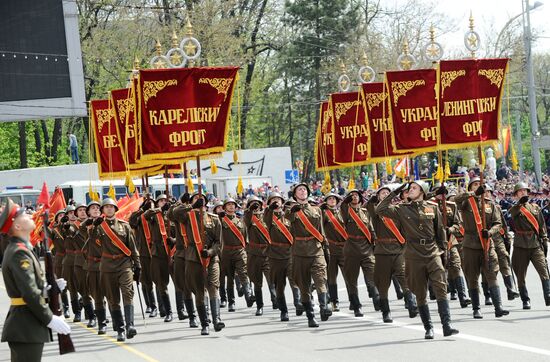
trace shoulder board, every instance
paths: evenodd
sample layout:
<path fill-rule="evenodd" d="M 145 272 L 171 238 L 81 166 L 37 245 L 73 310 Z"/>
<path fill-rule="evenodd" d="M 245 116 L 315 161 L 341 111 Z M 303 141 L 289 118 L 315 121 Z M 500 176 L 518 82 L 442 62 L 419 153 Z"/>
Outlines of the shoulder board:
<path fill-rule="evenodd" d="M 211 217 L 218 219 L 219 217 L 217 214 L 213 213 L 207 212 L 207 216 L 208 215 Z"/>
<path fill-rule="evenodd" d="M 121 219 L 117 219 L 117 221 L 123 224 L 128 224 L 128 225 L 130 224 L 126 221 Z"/>
<path fill-rule="evenodd" d="M 427 200 L 426 203 L 427 203 L 434 206 L 439 206 L 437 202 L 431 200 Z"/>
<path fill-rule="evenodd" d="M 446 204 L 455 205 L 456 205 L 456 203 L 452 201 L 446 201 Z"/>

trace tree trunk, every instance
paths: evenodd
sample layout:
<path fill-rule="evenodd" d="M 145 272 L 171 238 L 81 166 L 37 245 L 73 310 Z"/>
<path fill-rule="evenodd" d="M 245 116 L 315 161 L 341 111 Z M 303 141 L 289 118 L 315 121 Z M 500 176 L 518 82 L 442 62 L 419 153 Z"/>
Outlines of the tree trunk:
<path fill-rule="evenodd" d="M 47 125 L 45 120 L 41 120 L 40 122 L 44 139 L 44 154 L 46 155 L 47 159 L 47 163 L 50 164 L 51 162 L 51 158 L 50 160 L 51 154 L 51 148 L 50 137 L 48 132 Z"/>
<path fill-rule="evenodd" d="M 20 121 L 18 125 L 19 129 L 19 144 L 20 164 L 20 168 L 28 168 L 27 149 L 26 129 L 25 125 L 26 125 L 24 121 Z"/>
<path fill-rule="evenodd" d="M 35 152 L 38 154 L 42 152 L 42 142 L 40 132 L 40 123 L 39 121 L 35 121 L 34 123 L 33 121 L 33 131 L 35 143 Z"/>
<path fill-rule="evenodd" d="M 62 131 L 62 119 L 58 118 L 56 118 L 54 122 L 54 127 L 52 137 L 52 146 L 51 150 L 52 162 L 56 162 L 58 159 L 58 147 L 61 143 Z"/>

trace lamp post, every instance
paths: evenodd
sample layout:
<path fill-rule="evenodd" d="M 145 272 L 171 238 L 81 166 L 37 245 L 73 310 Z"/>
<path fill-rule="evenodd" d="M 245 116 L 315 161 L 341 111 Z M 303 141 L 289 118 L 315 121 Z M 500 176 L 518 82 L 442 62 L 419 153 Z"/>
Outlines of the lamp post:
<path fill-rule="evenodd" d="M 501 51 L 500 54 L 497 54 L 498 49 L 498 45 L 502 36 L 503 36 L 505 30 L 517 19 L 523 15 L 524 15 L 525 11 L 521 13 L 516 15 L 509 19 L 505 25 L 502 28 L 497 37 L 496 41 L 494 45 L 494 50 L 495 56 L 499 56 L 503 53 Z M 536 1 L 533 5 L 529 6 L 529 11 L 531 11 L 543 5 L 543 3 L 539 1 Z M 524 6 L 523 3 L 522 6 Z"/>

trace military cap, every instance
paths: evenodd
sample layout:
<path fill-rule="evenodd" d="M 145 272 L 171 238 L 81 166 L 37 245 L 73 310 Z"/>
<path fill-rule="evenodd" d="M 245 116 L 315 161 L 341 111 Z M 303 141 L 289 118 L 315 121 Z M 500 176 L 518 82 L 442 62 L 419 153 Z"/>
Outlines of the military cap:
<path fill-rule="evenodd" d="M 331 192 L 327 194 L 326 194 L 323 199 L 325 202 L 329 199 L 328 198 L 332 197 L 336 198 L 337 201 L 340 201 L 341 200 L 341 196 L 337 194 Z"/>
<path fill-rule="evenodd" d="M 419 180 L 414 180 L 416 181 L 412 181 L 411 184 L 414 183 L 418 185 L 422 190 L 425 196 L 428 196 L 429 190 L 429 186 L 425 181 Z"/>
<path fill-rule="evenodd" d="M 276 192 L 272 192 L 268 198 L 267 200 L 267 204 L 270 204 L 273 199 L 278 198 L 280 198 L 284 203 L 284 199 L 283 197 L 280 193 Z"/>
<path fill-rule="evenodd" d="M 116 201 L 110 198 L 105 198 L 107 199 L 104 199 L 101 205 L 100 210 L 102 210 L 104 206 L 109 205 L 110 205 L 114 206 L 116 211 L 118 211 L 118 207 Z"/>
<path fill-rule="evenodd" d="M 238 205 L 235 199 L 231 198 L 227 198 L 227 199 L 223 201 L 224 202 L 220 204 L 225 208 L 225 206 L 230 203 L 236 204 L 235 205 L 237 208 L 238 206 Z"/>
<path fill-rule="evenodd" d="M 169 199 L 168 198 L 166 194 L 160 194 L 160 196 L 159 194 L 155 200 L 155 203 L 157 203 L 161 200 L 165 199 Z"/>
<path fill-rule="evenodd" d="M 514 187 L 513 193 L 514 195 L 519 191 L 523 189 L 526 189 L 529 194 L 531 190 L 527 184 L 528 183 L 522 182 L 518 182 Z"/>
<path fill-rule="evenodd" d="M 307 192 L 307 193 L 308 198 L 311 194 L 311 191 L 307 183 L 303 182 L 302 182 L 294 185 L 292 189 L 292 195 L 294 198 L 296 189 L 300 186 L 304 186 L 306 188 Z"/>
<path fill-rule="evenodd" d="M 481 182 L 481 181 L 480 177 L 473 177 L 469 182 L 467 188 L 469 192 L 471 185 L 475 182 Z"/>
<path fill-rule="evenodd" d="M 25 211 L 25 209 L 20 207 L 19 205 L 14 203 L 9 197 L 7 203 L 2 212 L 0 216 L 0 233 L 7 234 L 11 228 L 15 219 Z"/>

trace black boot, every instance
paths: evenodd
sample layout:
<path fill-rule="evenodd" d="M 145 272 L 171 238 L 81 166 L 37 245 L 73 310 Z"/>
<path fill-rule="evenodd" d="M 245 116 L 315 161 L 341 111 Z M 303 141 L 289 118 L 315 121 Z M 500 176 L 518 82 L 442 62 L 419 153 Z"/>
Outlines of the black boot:
<path fill-rule="evenodd" d="M 363 317 L 362 308 L 359 298 L 357 294 L 350 294 L 349 299 L 350 297 L 350 305 L 352 309 L 354 312 L 355 317 Z"/>
<path fill-rule="evenodd" d="M 242 284 L 242 290 L 243 290 L 242 294 L 238 293 L 239 298 L 240 297 L 243 295 L 244 295 L 246 303 L 249 308 L 253 306 L 255 300 L 254 299 L 251 294 L 251 288 L 250 283 L 246 282 Z M 237 287 L 237 291 L 239 291 L 239 287 Z"/>
<path fill-rule="evenodd" d="M 94 328 L 96 325 L 96 317 L 92 304 L 89 304 L 85 306 L 88 322 L 87 327 L 90 328 Z"/>
<path fill-rule="evenodd" d="M 431 283 L 429 280 L 428 285 L 429 296 L 430 300 L 436 300 L 436 296 Z"/>
<path fill-rule="evenodd" d="M 375 286 L 369 286 L 368 289 L 369 297 L 371 297 L 375 311 L 380 311 L 380 296 L 378 290 Z"/>
<path fill-rule="evenodd" d="M 407 307 L 409 314 L 409 318 L 415 318 L 418 314 L 418 308 L 417 304 L 416 297 L 409 289 L 405 290 L 404 295 L 406 302 Z"/>
<path fill-rule="evenodd" d="M 61 294 L 61 296 L 63 307 L 63 314 L 66 319 L 70 318 L 69 308 L 69 304 L 66 290 L 65 292 Z"/>
<path fill-rule="evenodd" d="M 260 287 L 256 287 L 254 288 L 254 292 L 256 299 L 256 303 L 257 309 L 255 315 L 258 316 L 262 316 L 263 314 L 263 305 L 264 307 L 263 301 L 263 297 L 262 288 Z"/>
<path fill-rule="evenodd" d="M 188 316 L 185 312 L 185 310 L 183 298 L 183 293 L 180 291 L 176 291 L 175 297 L 176 299 L 176 306 L 178 318 L 180 320 L 184 320 L 188 318 Z"/>
<path fill-rule="evenodd" d="M 545 303 L 546 306 L 550 306 L 550 280 L 543 280 L 542 283 L 544 297 Z"/>
<path fill-rule="evenodd" d="M 220 308 L 225 308 L 227 303 L 226 284 L 226 276 L 224 275 L 220 275 L 220 284 L 219 288 L 220 300 Z"/>
<path fill-rule="evenodd" d="M 272 305 L 272 309 L 275 310 L 279 309 L 278 308 L 278 305 L 277 300 L 275 286 L 274 284 L 269 284 L 269 288 Z"/>
<path fill-rule="evenodd" d="M 397 299 L 400 300 L 404 298 L 404 292 L 398 280 L 395 276 L 392 276 L 392 280 L 394 287 Z"/>
<path fill-rule="evenodd" d="M 390 310 L 389 303 L 388 299 L 380 299 L 380 305 L 382 313 L 384 323 L 392 323 L 393 321 Z"/>
<path fill-rule="evenodd" d="M 227 288 L 228 309 L 228 312 L 235 312 L 235 295 L 234 288 L 232 287 L 228 287 L 230 288 Z"/>
<path fill-rule="evenodd" d="M 81 310 L 80 301 L 77 299 L 75 299 L 71 301 L 71 305 L 74 315 L 73 323 L 74 322 L 80 322 L 81 320 Z"/>
<path fill-rule="evenodd" d="M 451 318 L 450 313 L 449 304 L 448 300 L 441 300 L 437 301 L 438 307 L 438 311 L 440 316 L 441 322 L 443 329 L 443 334 L 445 337 L 453 335 L 460 333 L 458 330 L 453 328 L 451 324 Z"/>
<path fill-rule="evenodd" d="M 456 288 L 461 308 L 465 308 L 469 306 L 471 303 L 471 301 L 466 294 L 466 289 L 464 277 L 460 276 L 456 278 L 454 283 Z"/>
<path fill-rule="evenodd" d="M 164 322 L 171 322 L 173 319 L 170 299 L 168 293 L 164 293 L 161 295 L 162 299 L 162 304 L 164 308 L 165 312 L 165 317 Z M 162 317 L 162 312 L 161 315 Z"/>
<path fill-rule="evenodd" d="M 455 280 L 449 279 L 448 282 L 448 291 L 450 294 L 450 300 L 457 300 L 457 287 L 455 283 Z"/>
<path fill-rule="evenodd" d="M 225 328 L 225 324 L 222 322 L 220 314 L 220 303 L 221 303 L 219 299 L 211 299 L 210 302 L 211 311 L 212 315 L 212 319 L 215 331 L 218 332 Z"/>
<path fill-rule="evenodd" d="M 189 320 L 189 324 L 190 328 L 198 328 L 198 326 L 195 314 L 194 304 L 192 299 L 185 299 L 184 302 L 185 305 L 188 313 Z"/>
<path fill-rule="evenodd" d="M 124 312 L 126 323 L 126 338 L 128 339 L 132 339 L 137 333 L 137 331 L 134 326 L 134 306 L 132 305 L 125 305 L 124 308 Z"/>
<path fill-rule="evenodd" d="M 159 289 L 155 287 L 156 295 L 158 303 L 158 309 L 160 317 L 162 318 L 166 317 L 166 310 L 165 310 L 163 298 L 161 296 L 158 290 Z"/>
<path fill-rule="evenodd" d="M 281 297 L 277 298 L 277 301 L 278 307 L 280 311 L 280 320 L 283 322 L 289 321 L 288 310 L 285 297 L 284 295 Z"/>
<path fill-rule="evenodd" d="M 332 314 L 331 306 L 330 305 L 328 299 L 328 295 L 325 291 L 324 293 L 318 293 L 319 304 L 320 308 L 321 321 L 327 321 Z"/>
<path fill-rule="evenodd" d="M 303 315 L 305 309 L 301 301 L 300 289 L 296 288 L 292 288 L 293 298 L 293 304 L 294 302 L 296 316 L 300 316 Z"/>
<path fill-rule="evenodd" d="M 522 301 L 523 309 L 525 310 L 529 310 L 531 309 L 530 300 L 526 286 L 522 286 L 524 287 L 519 287 L 519 291 L 520 297 Z"/>
<path fill-rule="evenodd" d="M 330 301 L 332 305 L 332 309 L 335 313 L 340 311 L 339 307 L 338 292 L 337 286 L 336 284 L 332 285 L 328 285 Z"/>
<path fill-rule="evenodd" d="M 250 290 L 250 284 L 248 283 L 241 283 L 240 278 L 239 280 L 238 276 L 235 276 L 234 280 L 235 282 L 235 286 L 237 290 L 238 297 L 243 297 L 243 295 L 246 295 L 245 285 L 243 284 L 248 284 L 249 288 L 249 292 Z M 251 307 L 252 305 L 248 306 Z"/>
<path fill-rule="evenodd" d="M 302 302 L 303 305 L 305 310 L 308 321 L 308 327 L 314 328 L 319 326 L 315 318 L 313 307 L 310 301 L 306 302 Z"/>
<path fill-rule="evenodd" d="M 141 285 L 143 297 L 146 305 L 146 308 L 145 313 L 151 313 L 152 309 L 151 310 L 151 305 L 150 300 L 149 293 L 145 285 L 142 283 Z"/>
<path fill-rule="evenodd" d="M 105 321 L 106 317 L 106 311 L 103 307 L 103 309 L 97 309 L 95 312 L 96 315 L 98 320 L 98 335 L 102 335 L 106 334 L 106 325 Z"/>
<path fill-rule="evenodd" d="M 483 292 L 485 299 L 485 305 L 493 305 L 493 302 L 491 298 L 491 293 L 490 295 L 488 284 L 484 282 L 481 283 L 483 291 Z"/>
<path fill-rule="evenodd" d="M 506 285 L 507 293 L 507 298 L 509 301 L 514 300 L 519 297 L 519 293 L 516 290 L 515 284 L 511 274 L 507 276 L 503 276 L 505 287 Z"/>
<path fill-rule="evenodd" d="M 489 289 L 494 306 L 495 310 L 495 315 L 497 318 L 508 315 L 509 311 L 505 310 L 502 308 L 502 304 L 499 286 L 498 285 L 490 288 Z"/>
<path fill-rule="evenodd" d="M 155 294 L 153 290 L 151 288 L 149 291 L 148 289 L 149 301 L 151 310 L 149 316 L 149 318 L 155 318 L 158 314 L 158 310 L 156 304 L 155 298 Z"/>
<path fill-rule="evenodd" d="M 207 295 L 205 295 L 204 300 L 205 309 L 206 311 L 207 321 L 209 324 L 213 322 L 212 321 L 210 317 L 210 305 L 209 296 Z"/>
<path fill-rule="evenodd" d="M 205 305 L 197 305 L 197 313 L 198 313 L 201 325 L 201 335 L 209 335 L 209 326 L 206 309 Z"/>
<path fill-rule="evenodd" d="M 425 339 L 433 339 L 434 337 L 433 325 L 432 324 L 429 308 L 427 304 L 425 305 L 418 306 L 419 312 L 425 331 Z"/>
<path fill-rule="evenodd" d="M 480 300 L 479 289 L 475 288 L 477 289 L 471 289 L 470 288 L 469 293 L 471 297 L 471 302 L 473 313 L 473 318 L 476 319 L 482 319 L 483 317 L 480 312 Z"/>
<path fill-rule="evenodd" d="M 113 321 L 113 327 L 114 329 L 117 333 L 117 341 L 122 342 L 126 341 L 123 315 L 121 310 L 113 310 L 112 309 L 111 314 Z"/>

